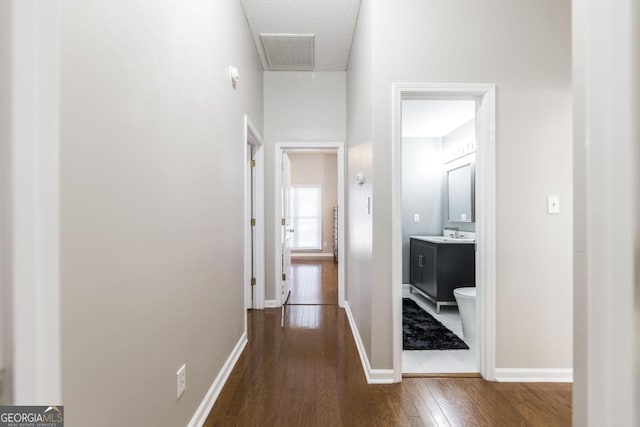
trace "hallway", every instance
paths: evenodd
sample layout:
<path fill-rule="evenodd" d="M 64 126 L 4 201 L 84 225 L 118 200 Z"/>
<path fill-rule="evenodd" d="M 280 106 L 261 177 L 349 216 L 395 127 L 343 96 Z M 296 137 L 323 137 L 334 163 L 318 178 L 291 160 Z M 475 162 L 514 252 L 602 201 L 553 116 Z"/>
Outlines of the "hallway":
<path fill-rule="evenodd" d="M 281 309 L 252 310 L 248 311 L 248 330 L 249 342 L 216 402 L 204 426 L 255 425 L 282 426 L 387 426 L 392 425 L 423 426 L 476 425 L 487 426 L 542 425 L 571 426 L 571 384 L 519 383 L 495 383 L 476 378 L 405 378 L 402 383 L 389 385 L 367 385 L 345 311 L 335 304 L 335 265 L 329 261 L 305 261 L 292 264 L 293 284 L 292 300 L 302 305 L 287 305 L 285 313 L 284 328 L 280 327 Z M 301 290 L 294 300 L 295 289 Z"/>

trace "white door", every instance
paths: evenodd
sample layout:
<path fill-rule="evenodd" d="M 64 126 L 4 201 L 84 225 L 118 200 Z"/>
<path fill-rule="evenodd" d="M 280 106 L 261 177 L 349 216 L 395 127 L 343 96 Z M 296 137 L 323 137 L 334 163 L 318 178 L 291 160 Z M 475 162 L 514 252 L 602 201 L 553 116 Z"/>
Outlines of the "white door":
<path fill-rule="evenodd" d="M 290 206 L 291 171 L 290 164 L 290 160 L 286 152 L 282 150 L 282 161 L 281 165 L 282 177 L 281 198 L 282 202 L 281 211 L 282 212 L 281 227 L 282 261 L 281 265 L 282 269 L 281 300 L 281 304 L 285 303 L 291 290 L 290 283 L 291 249 L 292 235 L 295 231 L 291 223 Z"/>

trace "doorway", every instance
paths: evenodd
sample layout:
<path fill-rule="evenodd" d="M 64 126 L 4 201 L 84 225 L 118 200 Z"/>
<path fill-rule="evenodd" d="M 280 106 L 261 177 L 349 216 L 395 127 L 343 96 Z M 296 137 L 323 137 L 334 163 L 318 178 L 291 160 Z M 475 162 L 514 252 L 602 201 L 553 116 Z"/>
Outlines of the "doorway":
<path fill-rule="evenodd" d="M 486 379 L 494 379 L 495 292 L 495 90 L 493 85 L 415 84 L 394 84 L 393 89 L 393 165 L 392 169 L 393 215 L 392 239 L 394 380 L 400 381 L 404 372 L 416 374 L 468 374 L 479 373 Z M 464 357 L 434 358 L 434 352 L 421 361 L 408 361 L 404 354 L 403 311 L 411 311 L 402 296 L 433 317 L 454 335 L 464 336 L 457 306 L 457 298 L 452 295 L 455 288 L 471 288 L 475 290 L 475 341 Z M 411 137 L 403 122 L 412 107 L 428 101 L 434 106 L 448 104 L 466 112 L 440 130 L 439 140 L 408 141 L 405 136 Z M 408 157 L 411 150 L 428 152 L 415 182 L 406 182 L 411 172 L 404 169 L 403 156 L 408 166 L 417 159 Z M 412 212 L 418 208 L 412 205 L 416 198 L 403 199 L 410 191 L 419 194 L 421 201 L 430 198 L 424 212 Z M 462 189 L 461 196 L 454 201 L 448 196 Z M 448 265 L 443 256 L 455 259 L 456 266 Z M 451 283 L 447 283 L 447 277 L 441 278 L 443 271 L 452 274 Z M 428 183 L 420 180 L 424 174 L 430 175 Z M 464 189 L 454 184 L 465 183 Z M 461 253 L 450 253 L 462 249 Z"/>
<path fill-rule="evenodd" d="M 337 218 L 337 149 L 292 149 L 286 151 L 290 175 L 285 181 L 291 182 L 288 189 L 288 216 L 292 230 L 290 243 L 291 261 L 288 271 L 291 277 L 291 291 L 287 303 L 291 305 L 337 305 L 338 301 Z"/>
<path fill-rule="evenodd" d="M 468 311 L 474 309 L 475 277 L 475 201 L 473 189 L 475 180 L 475 122 L 476 108 L 474 100 L 456 100 L 414 99 L 402 101 L 402 207 L 403 305 L 403 374 L 432 374 L 443 373 L 470 374 L 478 372 L 475 350 L 475 318 L 470 321 Z M 464 299 L 458 295 L 463 290 L 468 297 Z"/>
<path fill-rule="evenodd" d="M 344 279 L 345 275 L 344 254 L 344 197 L 344 142 L 293 142 L 289 143 L 276 143 L 275 164 L 276 175 L 275 250 L 276 292 L 283 307 L 288 304 L 333 304 L 344 305 Z"/>

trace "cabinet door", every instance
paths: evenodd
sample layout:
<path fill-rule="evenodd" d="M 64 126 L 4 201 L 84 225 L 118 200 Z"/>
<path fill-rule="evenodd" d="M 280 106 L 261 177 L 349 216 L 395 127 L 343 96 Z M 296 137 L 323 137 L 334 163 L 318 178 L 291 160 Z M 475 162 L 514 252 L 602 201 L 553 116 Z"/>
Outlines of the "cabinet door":
<path fill-rule="evenodd" d="M 419 241 L 411 239 L 410 244 L 410 283 L 414 285 L 419 286 L 422 282 L 422 263 L 422 253 L 420 249 L 420 245 Z"/>
<path fill-rule="evenodd" d="M 435 299 L 437 296 L 437 278 L 436 263 L 437 245 L 433 244 L 426 244 L 421 247 L 422 263 L 422 290 L 428 295 Z"/>
<path fill-rule="evenodd" d="M 471 287 L 475 286 L 475 249 L 473 244 L 444 244 L 439 247 L 437 263 L 438 278 L 437 297 L 438 301 L 456 301 L 453 292 L 455 288 L 464 287 Z"/>

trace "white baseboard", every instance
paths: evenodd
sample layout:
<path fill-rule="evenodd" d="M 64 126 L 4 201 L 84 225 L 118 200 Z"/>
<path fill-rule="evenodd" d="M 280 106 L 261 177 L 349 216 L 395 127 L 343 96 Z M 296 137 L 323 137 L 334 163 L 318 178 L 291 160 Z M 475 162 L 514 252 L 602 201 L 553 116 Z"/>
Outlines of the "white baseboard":
<path fill-rule="evenodd" d="M 305 252 L 302 252 L 298 253 L 291 253 L 291 258 L 294 259 L 323 259 L 328 258 L 333 259 L 333 253 L 323 253 Z"/>
<path fill-rule="evenodd" d="M 564 382 L 573 383 L 573 369 L 525 369 L 503 368 L 495 368 L 495 380 L 499 382 Z"/>
<path fill-rule="evenodd" d="M 372 369 L 369 361 L 351 310 L 348 301 L 345 301 L 344 307 L 347 315 L 352 333 L 361 361 L 367 382 L 370 384 L 389 384 L 393 383 L 393 369 Z"/>
<path fill-rule="evenodd" d="M 237 343 L 203 399 L 188 425 L 188 427 L 202 427 L 204 424 L 215 402 L 239 358 L 248 342 L 246 332 L 244 332 Z"/>
<path fill-rule="evenodd" d="M 281 307 L 281 304 L 276 300 L 265 300 L 265 308 L 277 308 Z"/>

